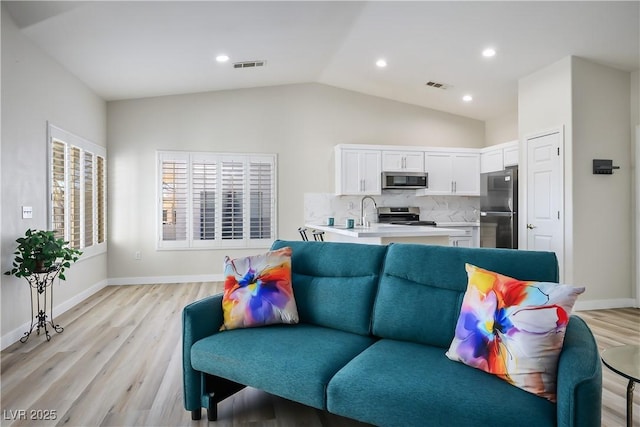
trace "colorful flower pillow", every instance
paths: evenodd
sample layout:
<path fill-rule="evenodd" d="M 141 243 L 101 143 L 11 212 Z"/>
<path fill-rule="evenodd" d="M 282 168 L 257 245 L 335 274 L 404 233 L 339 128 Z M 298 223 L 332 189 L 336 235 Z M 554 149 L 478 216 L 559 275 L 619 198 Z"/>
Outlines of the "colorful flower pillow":
<path fill-rule="evenodd" d="M 446 354 L 449 359 L 463 363 L 495 375 L 522 389 L 555 402 L 556 398 L 556 382 L 558 358 L 563 345 L 565 330 L 576 299 L 586 289 L 554 283 L 522 281 L 467 264 L 468 282 L 455 332 L 455 336 Z"/>
<path fill-rule="evenodd" d="M 299 319 L 291 282 L 291 247 L 286 247 L 259 255 L 235 259 L 225 258 L 224 269 L 225 281 L 222 305 L 224 317 L 224 323 L 219 330 L 225 330 L 261 326 L 279 323 L 285 323 L 289 324 L 298 323 Z"/>

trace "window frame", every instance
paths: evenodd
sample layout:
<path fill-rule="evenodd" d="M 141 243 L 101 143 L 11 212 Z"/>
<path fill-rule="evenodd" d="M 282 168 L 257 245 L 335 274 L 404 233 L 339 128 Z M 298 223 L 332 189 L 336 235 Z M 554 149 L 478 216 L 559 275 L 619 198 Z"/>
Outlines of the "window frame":
<path fill-rule="evenodd" d="M 79 159 L 80 163 L 79 176 L 79 197 L 80 213 L 79 248 L 83 253 L 81 259 L 87 258 L 106 253 L 107 249 L 107 213 L 108 209 L 107 182 L 107 149 L 47 122 L 47 226 L 49 230 L 54 230 L 54 220 L 53 173 L 54 164 L 53 147 L 55 141 L 64 144 L 64 234 L 63 239 L 69 243 L 71 235 L 70 208 L 71 181 L 69 175 L 69 153 L 72 148 L 80 149 Z M 91 153 L 93 160 L 91 175 L 92 189 L 91 193 L 92 201 L 92 209 L 91 213 L 93 242 L 90 246 L 86 246 L 87 240 L 85 227 L 87 218 L 85 210 L 86 204 L 86 186 L 85 163 L 87 153 Z M 98 158 L 102 158 L 102 179 L 100 182 L 99 175 Z M 100 203 L 98 199 L 102 194 L 102 210 L 99 209 Z M 99 241 L 102 231 L 103 242 Z M 98 187 L 102 182 L 102 190 Z M 102 225 L 98 224 L 102 217 Z"/>
<path fill-rule="evenodd" d="M 278 235 L 277 176 L 277 155 L 273 153 L 237 153 L 192 151 L 156 150 L 156 157 L 156 249 L 160 251 L 169 250 L 200 250 L 223 249 L 269 248 Z M 163 222 L 165 211 L 163 204 L 163 165 L 164 161 L 185 161 L 187 173 L 186 204 L 186 238 L 182 240 L 163 240 Z M 220 169 L 221 162 L 243 162 L 243 192 L 242 205 L 243 239 L 222 239 L 220 221 L 222 213 L 218 208 L 223 193 L 222 184 L 218 179 L 222 173 Z M 194 218 L 194 182 L 193 175 L 195 162 L 202 162 L 207 160 L 216 162 L 216 190 L 218 194 L 215 198 L 215 239 L 195 239 L 193 234 L 196 230 Z M 271 234 L 269 238 L 251 239 L 251 207 L 250 166 L 251 162 L 263 162 L 272 164 L 272 170 L 270 175 L 271 187 L 271 211 L 273 218 L 271 222 Z"/>

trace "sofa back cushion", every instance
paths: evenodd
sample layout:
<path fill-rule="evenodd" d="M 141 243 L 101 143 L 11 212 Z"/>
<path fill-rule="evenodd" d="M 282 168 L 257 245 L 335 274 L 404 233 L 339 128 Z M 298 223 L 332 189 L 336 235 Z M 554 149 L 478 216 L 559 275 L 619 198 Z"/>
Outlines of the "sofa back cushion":
<path fill-rule="evenodd" d="M 323 326 L 364 335 L 370 334 L 372 310 L 384 258 L 387 250 L 387 246 L 344 243 L 320 242 L 286 241 L 276 240 L 272 246 L 272 250 L 287 246 L 292 247 L 291 264 L 293 289 L 298 311 L 300 322 Z"/>
<path fill-rule="evenodd" d="M 554 282 L 558 282 L 558 265 L 555 253 L 505 249 L 477 248 L 467 248 L 406 244 L 391 244 L 388 249 L 374 308 L 372 328 L 374 335 L 385 338 L 417 342 L 425 344 L 448 348 L 454 335 L 463 297 L 467 287 L 468 279 L 465 267 L 466 263 L 522 280 Z"/>

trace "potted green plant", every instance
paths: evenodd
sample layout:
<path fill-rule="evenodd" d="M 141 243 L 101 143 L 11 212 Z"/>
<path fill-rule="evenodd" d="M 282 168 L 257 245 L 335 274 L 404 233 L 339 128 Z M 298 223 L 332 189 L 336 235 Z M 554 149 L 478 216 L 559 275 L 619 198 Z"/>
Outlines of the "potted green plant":
<path fill-rule="evenodd" d="M 64 273 L 65 269 L 70 267 L 72 263 L 77 261 L 82 253 L 79 249 L 72 248 L 62 239 L 56 237 L 53 231 L 37 230 L 28 229 L 23 237 L 17 239 L 18 246 L 14 254 L 15 256 L 12 269 L 3 273 L 6 275 L 14 275 L 17 277 L 26 277 L 36 273 L 46 272 L 56 266 L 59 266 L 59 279 L 66 280 Z"/>

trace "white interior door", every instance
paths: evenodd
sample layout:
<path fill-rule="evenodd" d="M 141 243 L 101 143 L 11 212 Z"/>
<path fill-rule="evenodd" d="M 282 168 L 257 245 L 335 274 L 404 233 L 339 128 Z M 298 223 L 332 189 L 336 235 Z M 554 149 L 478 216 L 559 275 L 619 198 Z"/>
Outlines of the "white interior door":
<path fill-rule="evenodd" d="M 562 203 L 563 197 L 562 150 L 562 136 L 560 132 L 556 132 L 529 138 L 526 142 L 527 148 L 527 198 L 526 235 L 527 246 L 529 250 L 551 251 L 556 253 L 560 268 L 560 278 L 563 278 L 564 244 L 564 227 Z"/>

